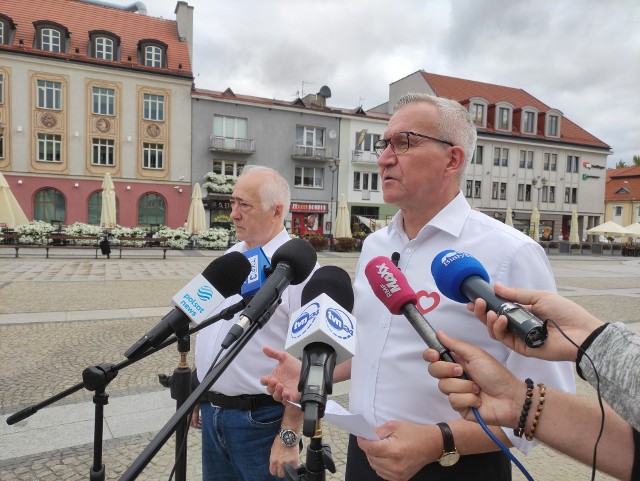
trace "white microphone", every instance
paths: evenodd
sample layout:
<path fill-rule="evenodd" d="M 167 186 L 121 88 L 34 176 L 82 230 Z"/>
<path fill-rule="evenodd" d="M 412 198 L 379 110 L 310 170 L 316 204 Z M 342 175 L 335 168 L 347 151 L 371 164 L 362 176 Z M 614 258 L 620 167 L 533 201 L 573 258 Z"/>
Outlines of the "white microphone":
<path fill-rule="evenodd" d="M 251 267 L 249 262 L 245 256 L 238 252 L 230 252 L 212 261 L 203 272 L 199 274 L 172 298 L 174 309 L 162 318 L 160 322 L 125 352 L 125 357 L 130 358 L 143 353 L 149 349 L 156 347 L 174 333 L 193 322 L 197 324 L 207 319 L 214 310 L 227 298 L 240 293 L 241 285 L 249 274 Z"/>
<path fill-rule="evenodd" d="M 303 306 L 292 314 L 284 350 L 302 361 L 302 365 L 298 389 L 301 393 L 301 405 L 304 412 L 303 434 L 311 438 L 315 432 L 317 419 L 323 418 L 328 394 L 332 394 L 333 374 L 336 363 L 341 363 L 351 358 L 355 353 L 356 320 L 350 313 L 353 307 L 354 299 L 350 276 L 342 269 L 335 266 L 325 266 L 318 269 L 312 276 L 304 288 L 302 294 Z"/>

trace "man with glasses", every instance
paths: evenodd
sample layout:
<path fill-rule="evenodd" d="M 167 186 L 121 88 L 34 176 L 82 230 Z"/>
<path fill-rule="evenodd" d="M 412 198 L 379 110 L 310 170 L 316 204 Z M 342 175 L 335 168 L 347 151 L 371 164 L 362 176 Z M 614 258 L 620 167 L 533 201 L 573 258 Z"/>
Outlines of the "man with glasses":
<path fill-rule="evenodd" d="M 371 258 L 399 253 L 398 266 L 418 295 L 418 308 L 436 330 L 443 329 L 451 336 L 465 340 L 489 352 L 520 378 L 531 378 L 560 390 L 575 391 L 572 365 L 525 358 L 490 338 L 485 328 L 464 305 L 450 300 L 439 293 L 430 272 L 432 258 L 447 248 L 469 253 L 480 260 L 487 270 L 492 281 L 520 287 L 555 290 L 554 279 L 545 253 L 536 242 L 512 228 L 471 208 L 460 189 L 475 148 L 476 130 L 466 109 L 455 101 L 423 94 L 407 94 L 398 102 L 382 139 L 376 143 L 384 200 L 400 209 L 389 226 L 366 237 L 356 270 L 354 287 L 355 303 L 353 312 L 358 321 L 356 356 L 335 368 L 334 382 L 350 379 L 350 412 L 363 414 L 370 424 L 377 427 L 378 442 L 350 436 L 346 473 L 346 481 L 409 480 L 511 480 L 510 461 L 477 424 L 461 419 L 438 389 L 436 380 L 425 372 L 422 356 L 425 344 L 404 317 L 392 315 L 374 295 L 363 271 Z M 269 352 L 281 362 L 279 374 L 262 380 L 276 396 L 295 397 L 296 375 L 282 376 L 285 355 Z M 507 445 L 526 452 L 533 443 L 514 436 L 512 432 L 493 427 L 492 431 Z"/>

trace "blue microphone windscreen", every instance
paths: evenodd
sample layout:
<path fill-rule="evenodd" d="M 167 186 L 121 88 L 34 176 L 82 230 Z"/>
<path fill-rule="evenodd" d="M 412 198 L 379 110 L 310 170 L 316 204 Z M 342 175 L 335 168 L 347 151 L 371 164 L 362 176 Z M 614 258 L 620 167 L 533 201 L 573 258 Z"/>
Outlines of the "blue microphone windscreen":
<path fill-rule="evenodd" d="M 212 286 L 226 298 L 240 293 L 241 287 L 244 281 L 251 271 L 251 266 L 249 260 L 242 254 L 238 252 L 230 252 L 220 257 L 213 260 L 205 269 L 202 274 Z"/>
<path fill-rule="evenodd" d="M 262 287 L 267 277 L 266 268 L 270 267 L 269 261 L 261 247 L 256 247 L 242 253 L 249 260 L 251 267 L 251 271 L 242 285 L 240 294 L 244 297 L 252 296 L 256 294 L 258 290 Z"/>
<path fill-rule="evenodd" d="M 470 276 L 475 275 L 482 277 L 489 284 L 489 275 L 485 269 L 479 261 L 469 254 L 452 250 L 445 250 L 438 254 L 433 260 L 431 266 L 431 272 L 439 291 L 448 298 L 464 304 L 469 302 L 468 298 L 462 294 L 461 289 L 463 281 Z"/>

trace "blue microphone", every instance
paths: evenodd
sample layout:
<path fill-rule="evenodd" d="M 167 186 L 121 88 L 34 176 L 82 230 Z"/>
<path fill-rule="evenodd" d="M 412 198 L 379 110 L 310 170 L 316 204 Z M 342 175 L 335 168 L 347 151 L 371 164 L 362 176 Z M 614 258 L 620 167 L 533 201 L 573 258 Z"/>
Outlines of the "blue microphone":
<path fill-rule="evenodd" d="M 247 251 L 243 252 L 244 256 L 248 259 L 251 266 L 251 271 L 247 278 L 241 286 L 241 295 L 244 297 L 252 297 L 259 291 L 268 276 L 267 270 L 270 269 L 270 265 L 269 261 L 261 247 L 256 247 Z"/>
<path fill-rule="evenodd" d="M 484 299 L 487 304 L 487 309 L 496 312 L 499 316 L 504 315 L 508 321 L 508 329 L 516 335 L 530 347 L 535 348 L 542 346 L 547 338 L 547 329 L 546 324 L 520 305 L 497 296 L 489 283 L 489 276 L 486 270 L 479 261 L 469 254 L 452 250 L 445 250 L 438 254 L 431 263 L 431 273 L 440 292 L 448 298 L 461 303 L 474 302 L 479 298 Z"/>

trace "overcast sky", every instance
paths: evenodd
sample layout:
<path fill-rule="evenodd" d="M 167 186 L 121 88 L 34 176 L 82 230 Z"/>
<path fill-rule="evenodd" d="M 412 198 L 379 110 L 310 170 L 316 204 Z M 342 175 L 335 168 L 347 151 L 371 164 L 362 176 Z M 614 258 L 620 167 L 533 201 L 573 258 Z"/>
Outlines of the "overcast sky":
<path fill-rule="evenodd" d="M 614 166 L 620 159 L 632 166 L 632 156 L 640 154 L 640 1 L 632 0 L 313 0 L 186 0 L 194 9 L 194 49 L 193 70 L 197 88 L 224 90 L 228 87 L 237 93 L 292 101 L 299 93 L 316 93 L 325 84 L 332 90 L 329 106 L 350 108 L 360 105 L 366 110 L 387 101 L 389 84 L 418 70 L 523 89 L 549 106 L 560 110 L 568 118 L 613 148 L 607 165 Z M 176 0 L 142 0 L 151 16 L 175 19 Z M 130 5 L 130 0 L 110 0 L 114 3 Z"/>

